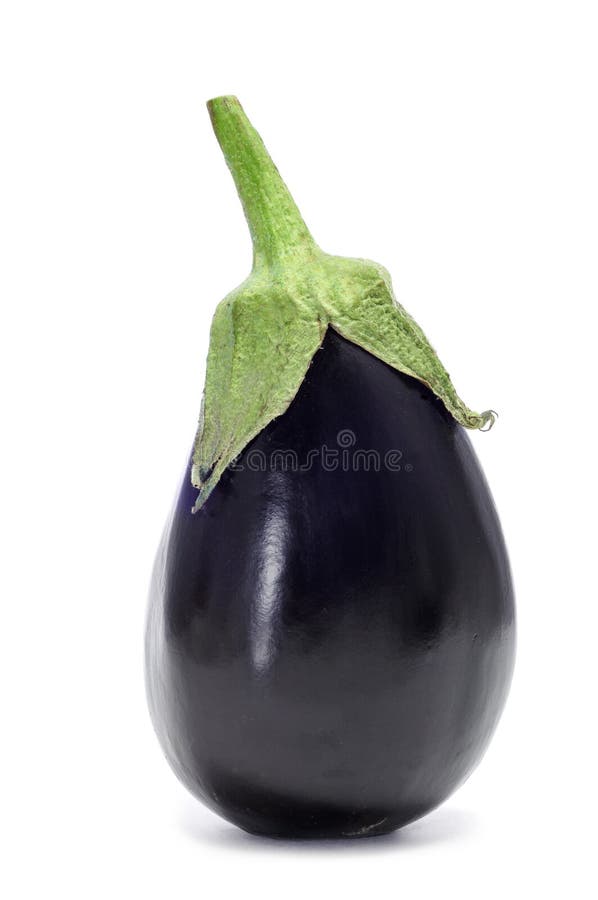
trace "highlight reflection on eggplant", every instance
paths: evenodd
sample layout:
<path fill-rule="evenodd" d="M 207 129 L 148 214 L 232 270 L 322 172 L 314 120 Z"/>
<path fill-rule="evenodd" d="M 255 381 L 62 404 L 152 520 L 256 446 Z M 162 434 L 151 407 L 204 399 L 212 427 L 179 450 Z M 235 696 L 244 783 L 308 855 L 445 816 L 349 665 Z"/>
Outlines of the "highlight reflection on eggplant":
<path fill-rule="evenodd" d="M 315 246 L 267 153 L 233 97 L 210 102 L 214 126 L 238 186 L 254 238 L 255 255 L 253 276 L 219 307 L 212 330 L 202 417 L 193 456 L 155 563 L 146 636 L 148 697 L 154 725 L 169 762 L 183 783 L 209 807 L 249 832 L 282 837 L 328 837 L 374 835 L 394 830 L 437 806 L 468 776 L 486 748 L 506 700 L 514 657 L 513 593 L 506 550 L 491 495 L 463 426 L 481 427 L 493 421 L 490 412 L 478 415 L 465 407 L 420 329 L 394 301 L 385 272 L 373 263 L 327 257 Z"/>

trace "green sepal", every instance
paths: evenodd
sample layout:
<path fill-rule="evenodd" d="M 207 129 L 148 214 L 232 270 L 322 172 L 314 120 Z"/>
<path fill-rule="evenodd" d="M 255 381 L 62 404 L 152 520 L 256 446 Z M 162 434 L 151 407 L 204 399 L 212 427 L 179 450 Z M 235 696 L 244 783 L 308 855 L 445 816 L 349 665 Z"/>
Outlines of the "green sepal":
<path fill-rule="evenodd" d="M 253 278 L 218 305 L 212 324 L 202 412 L 193 458 L 192 481 L 200 490 L 196 509 L 203 503 L 225 470 L 239 455 L 244 448 L 267 424 L 286 410 L 298 391 L 314 354 L 321 344 L 325 328 L 311 316 L 309 310 L 298 305 L 289 294 L 263 282 L 258 278 Z"/>

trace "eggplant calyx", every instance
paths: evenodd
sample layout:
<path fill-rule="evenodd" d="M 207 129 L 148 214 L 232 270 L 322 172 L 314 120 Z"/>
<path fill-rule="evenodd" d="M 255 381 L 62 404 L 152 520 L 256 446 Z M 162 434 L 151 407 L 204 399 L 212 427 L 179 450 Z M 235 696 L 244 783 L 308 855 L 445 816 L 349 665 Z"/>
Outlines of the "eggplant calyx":
<path fill-rule="evenodd" d="M 320 347 L 328 327 L 398 370 L 422 381 L 441 399 L 456 421 L 467 428 L 488 430 L 496 420 L 493 410 L 477 413 L 468 408 L 458 397 L 450 378 L 422 330 L 394 297 L 390 276 L 382 265 L 368 260 L 344 258 L 326 254 L 317 246 L 257 132 L 253 129 L 236 97 L 220 97 L 208 102 L 212 124 L 238 189 L 252 237 L 254 254 L 252 271 L 248 279 L 218 305 L 212 322 L 203 399 L 194 451 L 191 479 L 199 494 L 193 511 L 199 510 L 223 474 L 255 436 L 287 409 L 300 388 L 315 353 Z"/>

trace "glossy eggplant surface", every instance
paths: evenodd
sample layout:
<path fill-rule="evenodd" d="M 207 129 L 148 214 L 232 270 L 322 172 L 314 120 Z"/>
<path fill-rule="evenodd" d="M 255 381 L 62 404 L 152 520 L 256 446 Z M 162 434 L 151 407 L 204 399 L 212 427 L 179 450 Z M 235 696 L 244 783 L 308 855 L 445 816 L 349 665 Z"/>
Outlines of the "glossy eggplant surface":
<path fill-rule="evenodd" d="M 514 602 L 508 558 L 492 498 L 466 432 L 424 384 L 399 372 L 329 329 L 291 406 L 252 440 L 197 513 L 191 513 L 197 494 L 186 475 L 155 564 L 146 637 L 147 688 L 153 722 L 168 760 L 188 789 L 218 814 L 249 832 L 272 836 L 317 838 L 373 835 L 392 831 L 432 810 L 463 782 L 480 759 L 495 728 L 508 692 L 514 657 Z"/>

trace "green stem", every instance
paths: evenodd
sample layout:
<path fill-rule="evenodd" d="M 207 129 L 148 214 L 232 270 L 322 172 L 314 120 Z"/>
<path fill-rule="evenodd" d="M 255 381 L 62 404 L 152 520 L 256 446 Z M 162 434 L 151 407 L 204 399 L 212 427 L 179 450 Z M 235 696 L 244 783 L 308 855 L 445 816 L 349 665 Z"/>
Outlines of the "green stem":
<path fill-rule="evenodd" d="M 317 251 L 317 247 L 274 163 L 268 153 L 260 137 L 248 120 L 239 101 L 233 96 L 222 96 L 207 102 L 213 128 L 235 182 L 243 207 L 253 241 L 254 269 L 263 265 L 272 266 L 298 255 L 308 255 Z"/>

